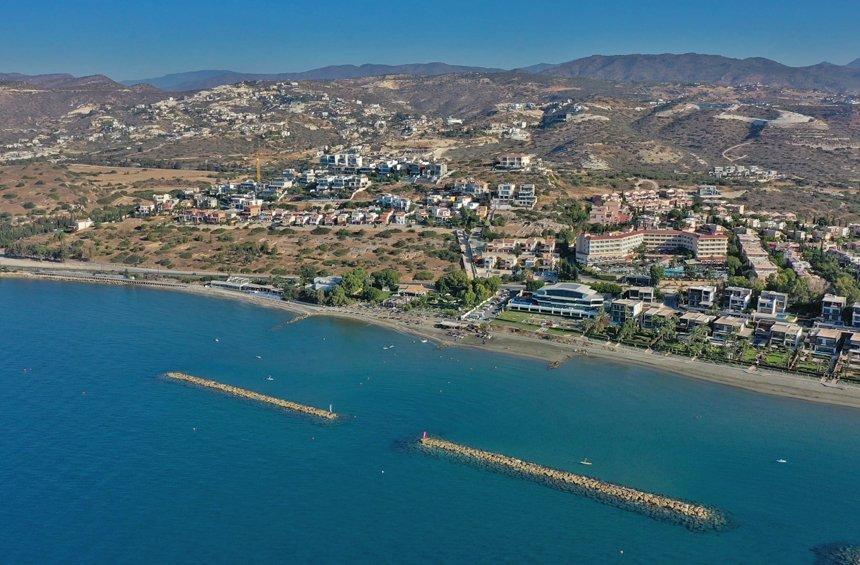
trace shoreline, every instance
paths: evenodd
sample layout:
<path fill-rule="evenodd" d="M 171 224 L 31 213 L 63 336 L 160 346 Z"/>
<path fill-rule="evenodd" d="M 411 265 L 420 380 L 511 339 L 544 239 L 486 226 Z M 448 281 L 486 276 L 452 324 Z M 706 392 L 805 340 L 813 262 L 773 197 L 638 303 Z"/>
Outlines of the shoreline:
<path fill-rule="evenodd" d="M 680 377 L 706 381 L 754 392 L 852 408 L 860 408 L 860 386 L 845 383 L 838 388 L 823 386 L 817 378 L 760 368 L 751 373 L 741 367 L 646 351 L 623 345 L 608 347 L 605 343 L 578 336 L 568 343 L 496 329 L 490 340 L 480 341 L 474 336 L 470 335 L 462 339 L 452 339 L 446 330 L 435 327 L 436 318 L 413 316 L 407 321 L 389 316 L 385 317 L 369 308 L 335 308 L 275 299 L 184 283 L 146 284 L 110 279 L 87 278 L 67 275 L 21 272 L 0 272 L 0 279 L 5 278 L 129 286 L 142 286 L 151 288 L 240 301 L 258 306 L 278 309 L 302 316 L 325 316 L 378 326 L 394 331 L 432 340 L 442 347 L 465 347 L 528 358 L 556 366 L 578 360 L 605 360 L 621 365 L 632 365 L 654 369 Z"/>

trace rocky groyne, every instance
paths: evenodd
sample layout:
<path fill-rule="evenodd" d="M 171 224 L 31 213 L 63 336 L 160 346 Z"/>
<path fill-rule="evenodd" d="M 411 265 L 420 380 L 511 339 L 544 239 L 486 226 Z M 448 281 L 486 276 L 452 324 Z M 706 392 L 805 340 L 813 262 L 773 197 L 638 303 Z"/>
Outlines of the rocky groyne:
<path fill-rule="evenodd" d="M 718 530 L 726 527 L 728 521 L 720 512 L 705 506 L 606 482 L 595 478 L 555 469 L 501 454 L 481 450 L 426 435 L 420 439 L 420 447 L 427 451 L 448 455 L 472 464 L 480 465 L 491 469 L 542 483 L 557 489 L 582 495 L 622 508 L 643 513 L 653 518 L 667 520 L 681 524 L 693 530 Z"/>
<path fill-rule="evenodd" d="M 179 372 L 167 372 L 164 376 L 168 378 L 212 389 L 236 396 L 269 404 L 291 411 L 327 420 L 336 420 L 338 415 L 330 410 L 328 411 L 314 407 L 301 404 L 262 394 L 249 390 L 215 381 L 194 376 Z"/>

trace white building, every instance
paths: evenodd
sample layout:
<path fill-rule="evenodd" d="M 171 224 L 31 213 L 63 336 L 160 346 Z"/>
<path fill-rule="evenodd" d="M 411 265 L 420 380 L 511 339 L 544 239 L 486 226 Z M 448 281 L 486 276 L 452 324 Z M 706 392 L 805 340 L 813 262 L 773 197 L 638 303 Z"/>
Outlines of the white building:
<path fill-rule="evenodd" d="M 537 290 L 529 296 L 524 293 L 508 302 L 508 309 L 580 318 L 596 317 L 603 309 L 604 300 L 602 295 L 586 285 L 575 283 L 564 282 L 545 286 Z"/>
<path fill-rule="evenodd" d="M 847 301 L 845 297 L 826 293 L 822 300 L 821 318 L 826 322 L 834 324 L 840 324 L 842 321 L 842 312 L 846 305 Z"/>
<path fill-rule="evenodd" d="M 733 312 L 743 312 L 750 304 L 752 294 L 752 290 L 748 288 L 731 286 L 724 289 L 724 297 L 726 309 Z"/>
<path fill-rule="evenodd" d="M 531 166 L 532 160 L 532 156 L 524 153 L 507 153 L 499 156 L 496 162 L 498 168 L 513 170 L 518 170 L 527 169 Z"/>
<path fill-rule="evenodd" d="M 409 210 L 412 205 L 411 199 L 386 193 L 377 198 L 377 202 L 380 206 L 402 211 Z"/>
<path fill-rule="evenodd" d="M 785 312 L 788 304 L 788 295 L 784 293 L 766 290 L 760 293 L 757 304 L 756 313 L 772 316 L 776 316 Z"/>

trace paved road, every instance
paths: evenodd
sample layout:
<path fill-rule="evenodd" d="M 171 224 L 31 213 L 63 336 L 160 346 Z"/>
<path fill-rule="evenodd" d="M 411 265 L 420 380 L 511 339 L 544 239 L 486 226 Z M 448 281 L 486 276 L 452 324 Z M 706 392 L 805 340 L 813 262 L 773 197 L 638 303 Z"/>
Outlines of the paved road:
<path fill-rule="evenodd" d="M 471 279 L 475 278 L 476 274 L 476 269 L 474 265 L 474 260 L 472 248 L 469 239 L 468 233 L 463 230 L 457 230 L 455 232 L 461 251 L 463 266 L 468 278 Z"/>

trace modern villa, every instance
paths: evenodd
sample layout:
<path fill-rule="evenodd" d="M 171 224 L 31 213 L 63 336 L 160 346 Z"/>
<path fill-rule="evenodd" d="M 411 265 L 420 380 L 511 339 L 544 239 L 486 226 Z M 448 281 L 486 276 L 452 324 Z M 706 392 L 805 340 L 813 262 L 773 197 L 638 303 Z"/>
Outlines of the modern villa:
<path fill-rule="evenodd" d="M 586 285 L 568 282 L 564 282 L 545 286 L 530 294 L 524 292 L 511 300 L 508 305 L 508 309 L 514 310 L 579 318 L 588 318 L 597 316 L 603 309 L 604 300 L 602 295 Z"/>

